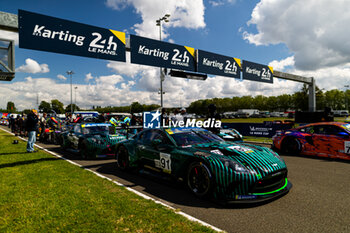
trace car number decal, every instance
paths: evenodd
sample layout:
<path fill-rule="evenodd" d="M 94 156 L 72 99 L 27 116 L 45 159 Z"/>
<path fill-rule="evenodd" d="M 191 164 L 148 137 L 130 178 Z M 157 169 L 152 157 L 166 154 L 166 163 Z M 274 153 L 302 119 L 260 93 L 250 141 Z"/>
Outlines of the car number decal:
<path fill-rule="evenodd" d="M 239 152 L 250 153 L 254 151 L 249 148 L 242 147 L 237 145 L 238 146 L 232 146 L 228 147 L 229 149 L 234 150 L 241 151 Z"/>
<path fill-rule="evenodd" d="M 163 171 L 167 173 L 171 173 L 171 155 L 169 154 L 164 153 L 160 153 L 160 158 L 159 160 L 155 160 L 155 166 L 159 168 L 163 169 Z"/>
<path fill-rule="evenodd" d="M 221 155 L 223 155 L 223 154 L 220 150 L 216 149 L 217 150 L 212 150 L 209 152 Z"/>
<path fill-rule="evenodd" d="M 344 150 L 346 154 L 350 154 L 350 141 L 345 141 L 344 144 Z"/>

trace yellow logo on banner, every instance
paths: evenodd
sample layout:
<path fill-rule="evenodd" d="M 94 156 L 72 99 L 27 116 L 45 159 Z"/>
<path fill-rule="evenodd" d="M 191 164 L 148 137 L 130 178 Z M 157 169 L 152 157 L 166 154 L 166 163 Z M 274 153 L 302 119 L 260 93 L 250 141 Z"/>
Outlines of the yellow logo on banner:
<path fill-rule="evenodd" d="M 273 74 L 273 67 L 269 66 L 268 66 L 272 74 Z"/>
<path fill-rule="evenodd" d="M 233 58 L 237 64 L 238 64 L 241 69 L 242 69 L 241 60 L 242 59 L 234 58 Z"/>
<path fill-rule="evenodd" d="M 195 55 L 195 49 L 191 47 L 184 46 L 187 50 L 192 56 L 193 58 Z"/>
<path fill-rule="evenodd" d="M 124 45 L 126 44 L 125 33 L 123 32 L 118 31 L 110 29 L 109 30 L 124 44 Z"/>

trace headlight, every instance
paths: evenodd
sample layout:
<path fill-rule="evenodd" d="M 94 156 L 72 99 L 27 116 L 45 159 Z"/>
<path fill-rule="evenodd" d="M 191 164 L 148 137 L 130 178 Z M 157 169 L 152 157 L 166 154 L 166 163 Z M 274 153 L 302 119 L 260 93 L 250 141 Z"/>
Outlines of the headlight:
<path fill-rule="evenodd" d="M 229 168 L 236 172 L 243 173 L 249 173 L 251 172 L 242 165 L 231 160 L 226 159 L 222 158 L 220 159 L 223 164 L 224 164 L 224 166 Z"/>
<path fill-rule="evenodd" d="M 92 140 L 91 141 L 94 143 L 98 144 L 102 144 L 102 142 L 98 139 L 94 137 L 90 139 Z"/>

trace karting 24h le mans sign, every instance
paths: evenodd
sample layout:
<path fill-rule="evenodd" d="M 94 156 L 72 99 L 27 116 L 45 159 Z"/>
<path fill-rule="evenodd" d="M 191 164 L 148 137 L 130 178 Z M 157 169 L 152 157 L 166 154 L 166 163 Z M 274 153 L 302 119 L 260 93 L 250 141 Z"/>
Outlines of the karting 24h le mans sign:
<path fill-rule="evenodd" d="M 133 35 L 130 35 L 130 41 L 131 63 L 160 67 L 167 68 L 172 68 L 182 70 L 191 71 L 195 71 L 195 49 L 190 47 L 178 45 L 160 41 L 137 36 Z"/>
<path fill-rule="evenodd" d="M 208 52 L 202 50 L 198 50 L 198 72 L 217 75 L 230 77 L 240 79 L 241 69 L 241 60 L 237 58 L 230 57 L 217 54 Z"/>
<path fill-rule="evenodd" d="M 34 13 L 22 10 L 18 10 L 19 24 L 19 47 L 23 48 L 39 50 L 73 55 L 125 62 L 125 33 L 109 29 L 102 28 L 79 23 L 39 14 Z"/>
<path fill-rule="evenodd" d="M 261 82 L 269 83 L 273 83 L 273 68 L 270 66 L 262 65 L 257 63 L 249 62 L 250 61 L 243 60 L 242 71 L 243 75 L 243 79 Z"/>

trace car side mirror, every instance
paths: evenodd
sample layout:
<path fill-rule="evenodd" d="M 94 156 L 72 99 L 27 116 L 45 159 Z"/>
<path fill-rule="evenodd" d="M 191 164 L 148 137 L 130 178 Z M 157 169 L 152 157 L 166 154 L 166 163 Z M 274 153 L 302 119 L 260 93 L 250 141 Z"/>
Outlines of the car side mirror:
<path fill-rule="evenodd" d="M 161 144 L 162 142 L 162 140 L 160 139 L 154 139 L 153 141 L 152 139 L 152 144 L 153 146 L 157 146 Z"/>

